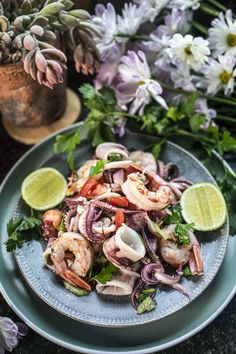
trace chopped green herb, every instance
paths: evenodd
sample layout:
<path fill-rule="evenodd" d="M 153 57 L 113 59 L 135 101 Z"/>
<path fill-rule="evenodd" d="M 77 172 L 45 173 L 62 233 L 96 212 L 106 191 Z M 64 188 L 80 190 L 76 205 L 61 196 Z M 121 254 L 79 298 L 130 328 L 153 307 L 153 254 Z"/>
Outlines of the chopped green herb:
<path fill-rule="evenodd" d="M 89 176 L 91 177 L 100 173 L 100 171 L 101 173 L 104 167 L 107 162 L 107 160 L 99 160 L 96 164 L 96 165 L 91 167 L 90 170 Z"/>
<path fill-rule="evenodd" d="M 149 288 L 144 290 L 139 294 L 138 301 L 140 303 L 141 303 L 149 296 L 147 295 L 153 293 L 157 290 L 154 288 Z"/>
<path fill-rule="evenodd" d="M 63 214 L 62 213 L 62 218 L 61 223 L 59 227 L 59 230 L 63 232 L 66 232 L 67 230 L 65 226 L 64 219 L 65 219 L 65 215 Z"/>
<path fill-rule="evenodd" d="M 174 231 L 178 239 L 177 240 L 179 244 L 186 245 L 190 243 L 189 237 L 188 234 L 189 231 L 193 231 L 194 229 L 194 225 L 193 223 L 189 224 L 182 224 L 178 223 L 175 228 Z"/>
<path fill-rule="evenodd" d="M 183 223 L 183 219 L 181 211 L 182 211 L 180 204 L 176 204 L 176 205 L 170 207 L 169 210 L 171 211 L 171 215 L 168 215 L 168 216 L 164 218 L 164 223 L 167 224 L 174 224 Z"/>
<path fill-rule="evenodd" d="M 22 247 L 23 243 L 29 241 L 33 239 L 39 239 L 40 237 L 40 231 L 41 221 L 36 218 L 32 216 L 31 217 L 21 216 L 23 217 L 11 218 L 7 225 L 8 240 L 5 242 L 8 253 L 13 251 L 18 247 Z"/>
<path fill-rule="evenodd" d="M 149 312 L 153 310 L 154 309 L 155 309 L 157 303 L 156 302 L 156 301 L 152 299 L 152 298 L 148 296 L 148 297 L 145 298 L 140 304 L 137 309 L 137 314 L 141 314 L 145 312 Z"/>
<path fill-rule="evenodd" d="M 121 154 L 117 153 L 111 153 L 110 155 L 109 153 L 108 159 L 110 162 L 119 161 L 121 161 L 123 158 Z"/>
<path fill-rule="evenodd" d="M 105 284 L 112 279 L 114 272 L 115 274 L 118 270 L 118 268 L 111 263 L 110 262 L 105 266 L 104 266 L 102 270 L 92 279 L 94 279 L 101 283 L 101 284 Z"/>
<path fill-rule="evenodd" d="M 193 275 L 192 274 L 189 266 L 186 265 L 183 269 L 183 275 L 186 277 Z"/>
<path fill-rule="evenodd" d="M 66 289 L 72 293 L 77 296 L 84 296 L 88 294 L 88 291 L 85 290 L 75 286 L 64 280 L 63 279 L 63 283 Z"/>

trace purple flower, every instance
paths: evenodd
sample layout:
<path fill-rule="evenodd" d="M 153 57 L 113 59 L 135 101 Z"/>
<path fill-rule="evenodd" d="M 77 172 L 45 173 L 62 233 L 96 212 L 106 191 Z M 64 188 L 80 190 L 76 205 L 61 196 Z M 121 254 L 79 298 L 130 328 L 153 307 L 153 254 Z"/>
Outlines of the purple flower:
<path fill-rule="evenodd" d="M 159 83 L 151 78 L 151 74 L 149 66 L 147 62 L 145 54 L 141 51 L 136 52 L 132 51 L 128 51 L 128 55 L 121 57 L 121 63 L 118 68 L 119 76 L 119 82 L 117 86 L 116 85 L 116 90 L 118 101 L 121 106 L 126 104 L 131 103 L 130 109 L 130 113 L 134 114 L 138 112 L 142 116 L 145 106 L 150 103 L 153 98 L 156 101 L 163 107 L 167 110 L 167 105 L 164 99 L 160 96 L 162 93 L 162 88 Z"/>
<path fill-rule="evenodd" d="M 15 323 L 9 318 L 5 317 L 0 317 L 0 351 L 4 352 L 4 348 L 8 351 L 12 351 L 18 344 L 19 339 L 26 335 L 28 331 L 28 327 L 24 324 L 19 322 Z"/>
<path fill-rule="evenodd" d="M 217 113 L 214 109 L 210 109 L 207 104 L 207 100 L 205 99 L 199 99 L 196 101 L 195 112 L 196 112 L 201 114 L 206 117 L 207 123 L 210 123 L 212 119 L 214 119 L 216 117 Z"/>
<path fill-rule="evenodd" d="M 161 33 L 167 35 L 172 35 L 175 33 L 179 32 L 183 34 L 187 33 L 190 28 L 190 23 L 192 19 L 192 14 L 189 12 L 185 11 L 181 11 L 175 8 L 176 9 L 172 9 L 171 13 L 165 16 L 164 19 L 164 25 L 160 25 L 158 28 L 159 33 Z"/>
<path fill-rule="evenodd" d="M 125 131 L 127 120 L 126 118 L 117 116 L 118 117 L 113 117 L 112 120 L 107 118 L 105 118 L 104 123 L 111 128 L 111 130 L 113 134 L 119 136 L 117 137 L 122 137 L 125 135 Z"/>
<path fill-rule="evenodd" d="M 118 72 L 118 66 L 120 63 L 121 54 L 122 50 L 121 45 L 115 45 L 110 52 L 109 56 L 107 58 L 101 65 L 98 73 L 95 80 L 95 85 L 96 89 L 99 89 L 105 86 L 112 86 L 112 83 L 116 76 Z"/>

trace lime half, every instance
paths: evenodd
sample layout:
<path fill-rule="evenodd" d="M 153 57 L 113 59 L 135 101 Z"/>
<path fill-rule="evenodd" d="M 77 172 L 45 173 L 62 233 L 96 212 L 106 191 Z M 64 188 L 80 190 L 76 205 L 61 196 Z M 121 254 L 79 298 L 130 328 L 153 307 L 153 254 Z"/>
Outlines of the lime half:
<path fill-rule="evenodd" d="M 21 190 L 22 197 L 28 205 L 32 208 L 36 210 L 46 210 L 52 208 L 56 206 L 64 199 L 67 183 L 64 177 L 60 172 L 53 168 L 46 167 L 37 170 L 27 176 L 24 180 L 22 185 Z"/>
<path fill-rule="evenodd" d="M 223 225 L 226 219 L 227 211 L 226 204 L 223 196 L 218 188 L 214 185 L 210 183 L 198 183 L 188 188 L 183 194 L 181 198 L 180 202 L 182 209 L 182 215 L 186 223 L 194 223 L 194 229 L 201 231 L 209 231 L 217 229 Z"/>

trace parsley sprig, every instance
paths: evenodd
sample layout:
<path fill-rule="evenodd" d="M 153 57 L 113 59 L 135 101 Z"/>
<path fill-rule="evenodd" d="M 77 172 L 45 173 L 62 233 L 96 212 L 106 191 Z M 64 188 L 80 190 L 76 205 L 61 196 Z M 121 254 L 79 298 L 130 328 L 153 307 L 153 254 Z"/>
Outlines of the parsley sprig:
<path fill-rule="evenodd" d="M 102 270 L 92 278 L 100 282 L 101 284 L 105 284 L 112 279 L 113 276 L 119 269 L 111 263 L 109 261 L 102 269 Z"/>
<path fill-rule="evenodd" d="M 102 172 L 104 167 L 108 161 L 106 160 L 99 160 L 96 164 L 96 165 L 91 167 L 90 169 L 89 176 L 91 177 L 96 175 Z"/>
<path fill-rule="evenodd" d="M 188 224 L 184 223 L 181 210 L 182 210 L 181 206 L 179 204 L 175 204 L 177 205 L 171 207 L 171 212 L 172 214 L 165 217 L 164 222 L 166 224 L 176 224 L 174 231 L 177 237 L 177 242 L 181 245 L 186 245 L 190 243 L 188 232 L 194 230 L 194 224 L 192 223 Z"/>
<path fill-rule="evenodd" d="M 29 241 L 33 239 L 39 239 L 41 235 L 40 236 L 40 231 L 41 221 L 36 218 L 33 216 L 28 217 L 24 216 L 20 216 L 22 217 L 13 218 L 8 222 L 7 226 L 8 240 L 5 242 L 8 253 L 13 251 L 18 247 L 22 247 L 23 243 Z"/>

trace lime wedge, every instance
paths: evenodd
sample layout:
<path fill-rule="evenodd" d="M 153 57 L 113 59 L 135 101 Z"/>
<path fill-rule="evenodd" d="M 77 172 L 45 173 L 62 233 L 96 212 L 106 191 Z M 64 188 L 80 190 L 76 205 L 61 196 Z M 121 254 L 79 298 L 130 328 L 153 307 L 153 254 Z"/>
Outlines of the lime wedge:
<path fill-rule="evenodd" d="M 226 204 L 223 196 L 218 188 L 214 185 L 210 183 L 198 183 L 188 188 L 183 194 L 181 198 L 180 202 L 182 209 L 182 215 L 186 223 L 194 223 L 194 229 L 201 231 L 209 231 L 217 229 L 223 225 L 226 219 L 227 211 Z"/>
<path fill-rule="evenodd" d="M 63 175 L 55 169 L 46 167 L 37 170 L 27 176 L 24 180 L 22 184 L 21 191 L 22 197 L 28 205 L 32 208 L 36 210 L 45 210 L 50 209 L 56 206 L 64 199 L 67 183 Z"/>

